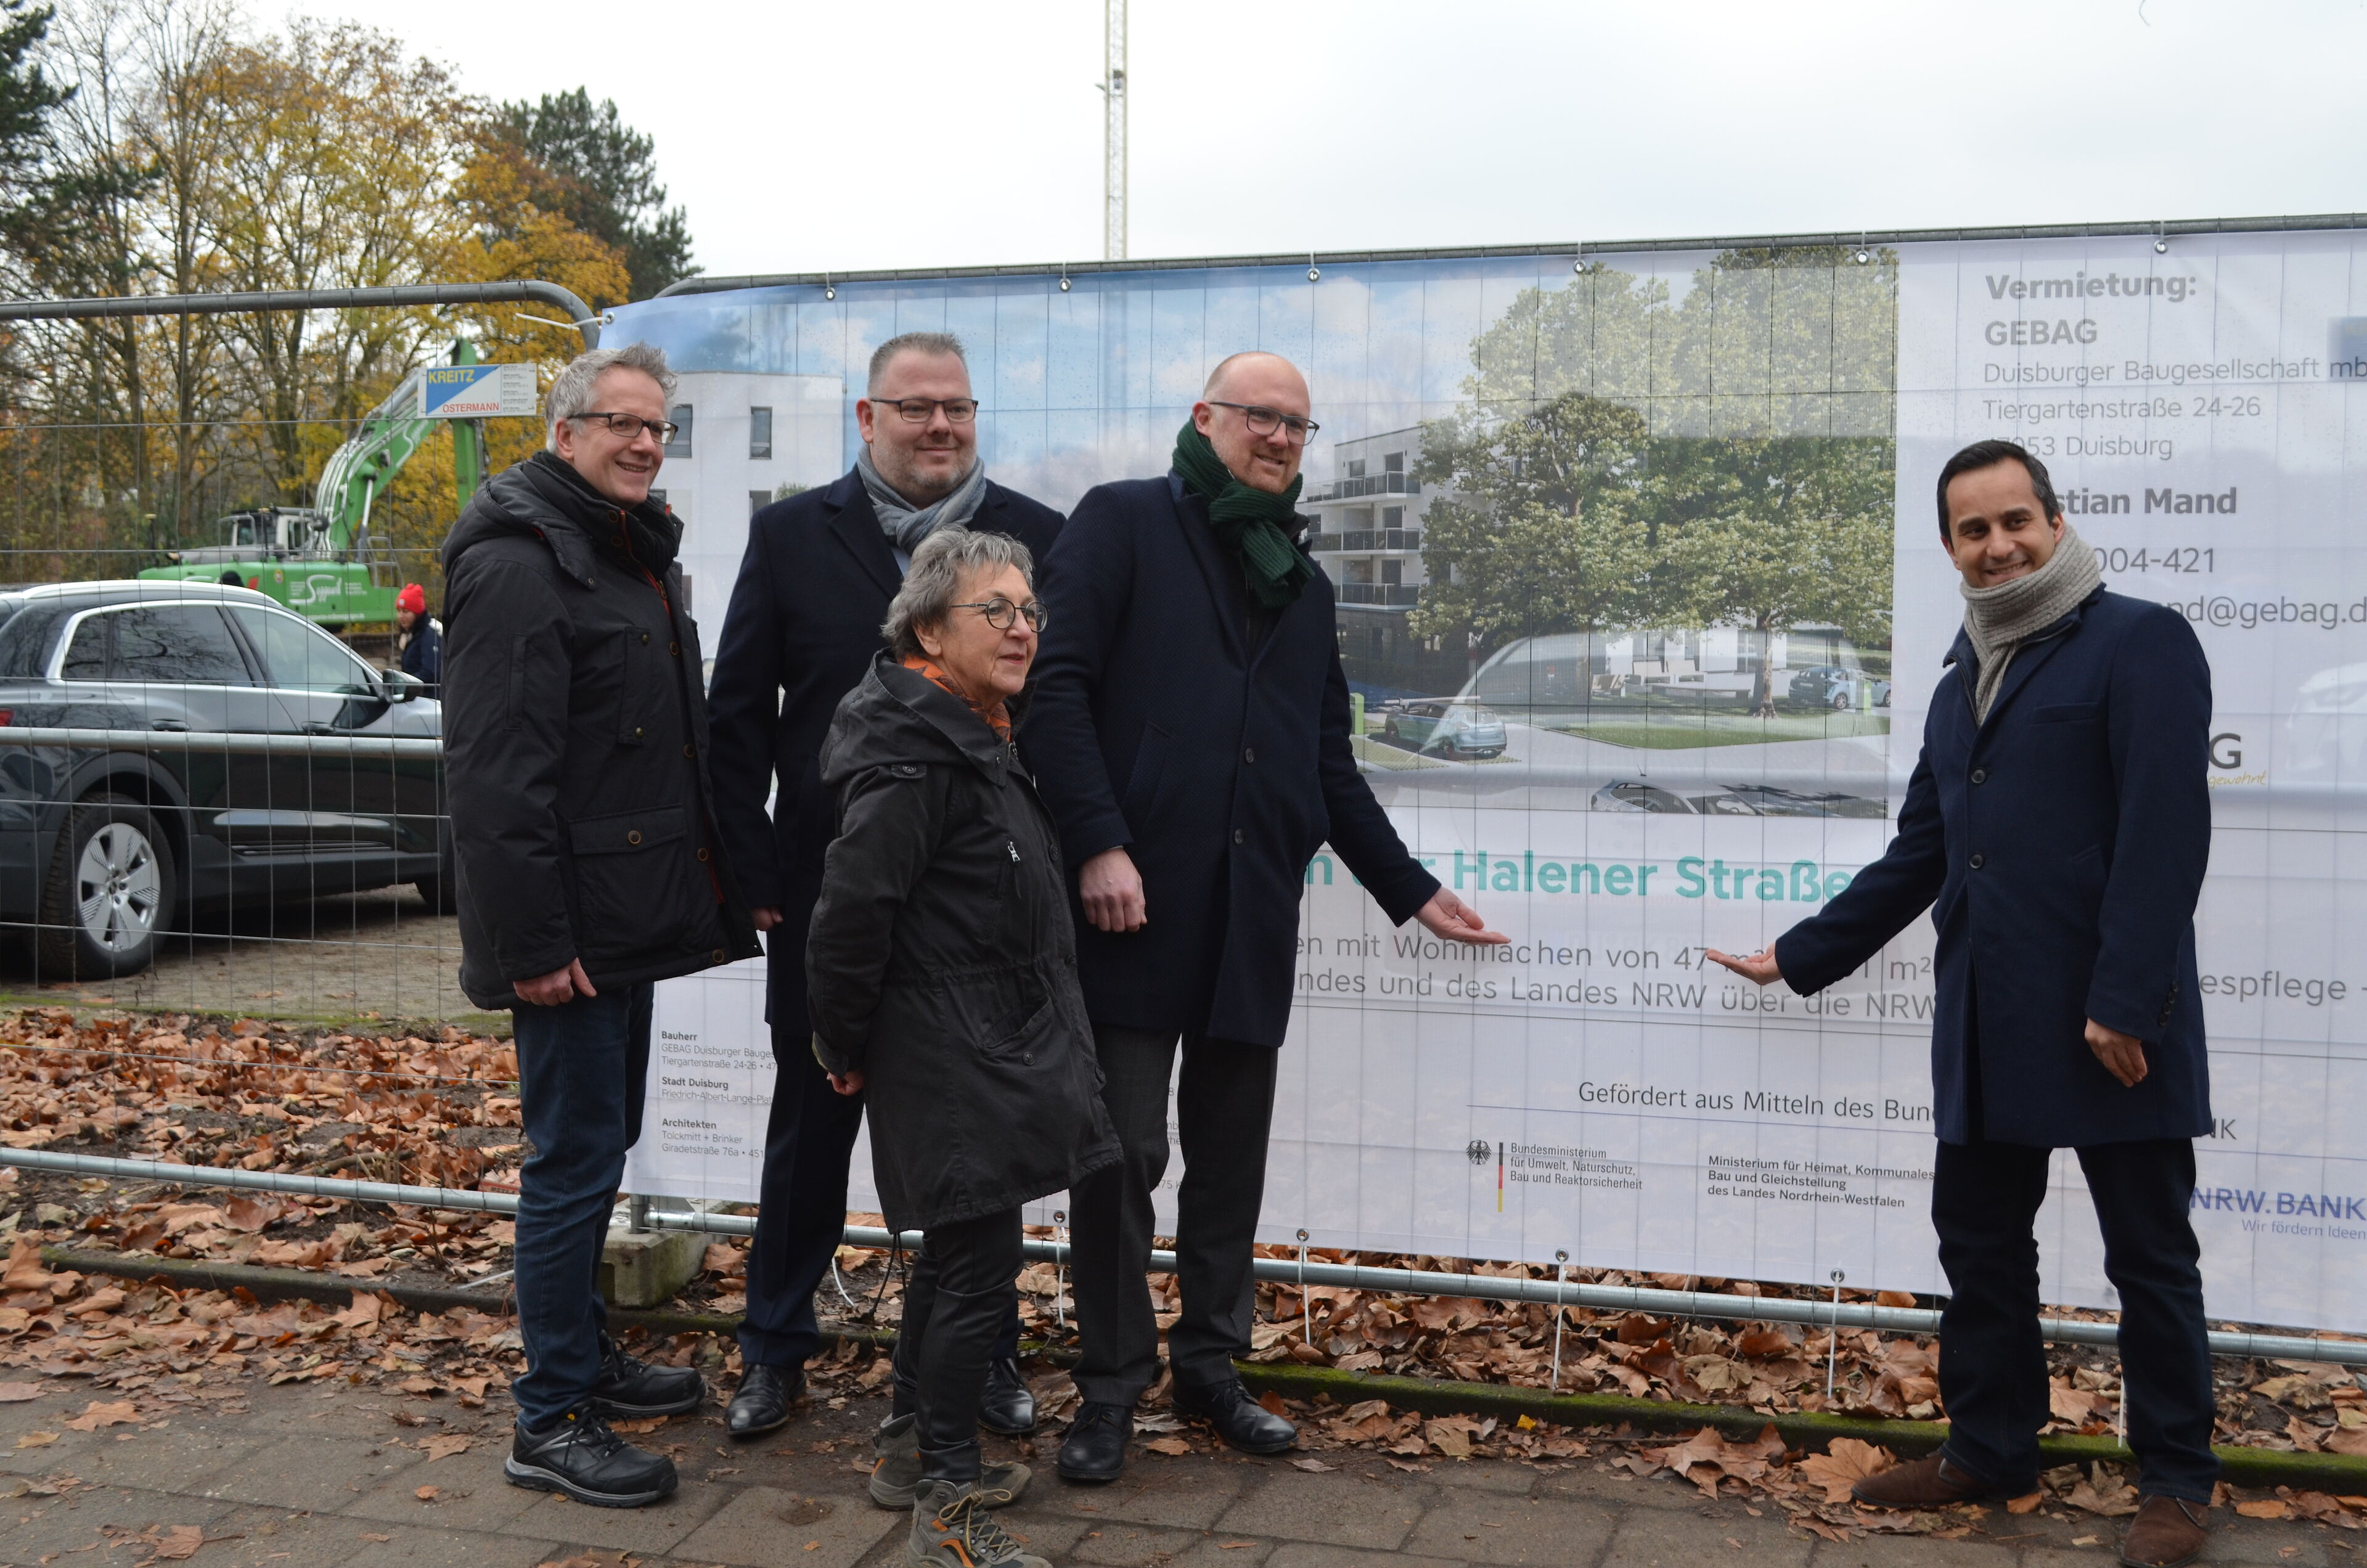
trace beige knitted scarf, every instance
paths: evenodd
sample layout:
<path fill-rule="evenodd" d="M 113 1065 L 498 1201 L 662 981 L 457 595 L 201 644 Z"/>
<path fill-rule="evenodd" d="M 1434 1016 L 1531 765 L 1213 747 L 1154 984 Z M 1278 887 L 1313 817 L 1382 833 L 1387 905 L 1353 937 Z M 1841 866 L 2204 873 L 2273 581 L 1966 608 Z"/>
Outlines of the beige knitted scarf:
<path fill-rule="evenodd" d="M 2102 581 L 2094 551 L 2084 544 L 2067 519 L 2055 550 L 2044 565 L 2029 573 L 1986 589 L 1959 585 L 1965 605 L 1964 627 L 1978 660 L 1977 680 L 1969 696 L 1976 724 L 1985 723 L 2011 659 L 2024 642 L 2065 617 Z"/>

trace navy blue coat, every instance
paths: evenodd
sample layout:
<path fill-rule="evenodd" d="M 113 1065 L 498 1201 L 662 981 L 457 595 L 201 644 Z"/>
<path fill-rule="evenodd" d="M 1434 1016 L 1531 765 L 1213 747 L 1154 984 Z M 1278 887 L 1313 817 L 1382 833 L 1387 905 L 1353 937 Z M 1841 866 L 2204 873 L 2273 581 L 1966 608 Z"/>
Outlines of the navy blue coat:
<path fill-rule="evenodd" d="M 1889 850 L 1824 909 L 1781 937 L 1774 951 L 1786 983 L 1805 996 L 1847 976 L 1928 907 L 1937 928 L 1932 1055 L 1937 1135 L 1953 1144 L 1987 1139 L 2049 1148 L 2205 1135 L 2213 1128 L 2192 920 L 2206 867 L 2212 826 L 2206 773 L 2211 694 L 2208 665 L 2194 633 L 2176 611 L 2099 589 L 2044 639 L 2025 644 L 2010 661 L 1987 722 L 1975 728 L 1969 699 L 1977 662 L 1961 631 L 1926 720 L 1924 742 Z M 2089 1020 L 2146 1041 L 2149 1075 L 2125 1089 L 2098 1063 L 2083 1036 Z M 1976 1072 L 1986 1129 L 1972 1126 L 1970 1074 Z"/>
<path fill-rule="evenodd" d="M 750 908 L 780 908 L 786 925 L 767 938 L 768 1015 L 776 1035 L 802 1057 L 810 1041 L 805 960 L 806 938 L 828 848 L 837 829 L 837 804 L 821 783 L 818 756 L 840 701 L 859 684 L 884 645 L 879 629 L 902 575 L 860 479 L 851 470 L 833 483 L 774 502 L 755 513 L 721 631 L 707 702 L 713 742 L 710 767 L 719 829 Z M 1062 525 L 1059 513 L 991 481 L 969 527 L 1015 536 L 1041 564 Z M 778 781 L 771 819 L 764 807 Z"/>
<path fill-rule="evenodd" d="M 1086 1007 L 1096 1023 L 1279 1046 L 1287 1025 L 1294 987 L 1299 911 L 1309 859 L 1327 839 L 1395 924 L 1411 918 L 1439 884 L 1409 853 L 1359 773 L 1349 740 L 1349 693 L 1339 660 L 1332 586 L 1319 571 L 1251 649 L 1240 569 L 1216 540 L 1203 500 L 1169 477 L 1097 486 L 1081 500 L 1049 558 L 1038 589 L 1049 613 L 1020 744 L 1056 820 L 1071 874 L 1095 853 L 1124 845 L 1143 878 L 1149 923 L 1132 934 L 1103 933 L 1073 908 Z"/>

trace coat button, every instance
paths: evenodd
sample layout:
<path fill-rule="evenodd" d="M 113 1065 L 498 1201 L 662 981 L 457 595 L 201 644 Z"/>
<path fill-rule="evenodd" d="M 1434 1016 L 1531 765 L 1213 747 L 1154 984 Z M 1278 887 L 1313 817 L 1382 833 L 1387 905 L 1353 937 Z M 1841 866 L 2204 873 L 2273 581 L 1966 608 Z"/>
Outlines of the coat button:
<path fill-rule="evenodd" d="M 1244 748 L 1244 762 L 1253 764 L 1256 759 L 1254 748 Z"/>
<path fill-rule="evenodd" d="M 1233 840 L 1236 845 L 1245 844 L 1246 835 L 1244 829 L 1235 829 L 1233 835 Z"/>
<path fill-rule="evenodd" d="M 638 845 L 642 841 L 642 834 L 638 830 L 629 830 L 627 837 L 628 844 Z"/>
<path fill-rule="evenodd" d="M 703 863 L 710 859 L 710 852 L 707 847 L 702 847 L 697 851 L 697 859 Z"/>
<path fill-rule="evenodd" d="M 669 644 L 670 656 L 680 658 L 681 652 L 681 647 L 679 641 L 675 641 Z"/>
<path fill-rule="evenodd" d="M 1036 1060 L 1035 1055 L 1031 1053 L 1025 1053 L 1022 1057 L 1023 1065 L 1033 1066 Z"/>
<path fill-rule="evenodd" d="M 711 956 L 713 962 L 719 964 L 726 963 L 728 955 L 724 950 L 719 949 L 712 952 Z"/>
<path fill-rule="evenodd" d="M 683 749 L 683 753 L 685 758 L 695 758 L 696 753 L 695 745 L 686 743 Z"/>
<path fill-rule="evenodd" d="M 636 727 L 634 732 L 635 739 L 645 738 L 645 728 L 641 727 Z"/>
<path fill-rule="evenodd" d="M 1976 871 L 1982 868 L 1984 863 L 1984 857 L 1981 853 L 1976 852 L 1971 855 L 1969 863 L 1970 868 Z"/>
<path fill-rule="evenodd" d="M 1973 784 L 1977 785 L 1985 783 L 1988 775 L 1985 769 L 1976 768 L 1971 773 L 1970 780 Z"/>
<path fill-rule="evenodd" d="M 640 634 L 640 641 L 643 646 L 647 646 L 651 640 L 650 634 L 645 631 Z"/>

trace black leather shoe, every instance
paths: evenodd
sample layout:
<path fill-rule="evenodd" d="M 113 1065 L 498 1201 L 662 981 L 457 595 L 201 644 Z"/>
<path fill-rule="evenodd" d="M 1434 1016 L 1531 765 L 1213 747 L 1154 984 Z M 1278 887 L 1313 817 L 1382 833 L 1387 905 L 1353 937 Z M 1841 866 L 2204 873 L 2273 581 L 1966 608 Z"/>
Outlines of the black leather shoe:
<path fill-rule="evenodd" d="M 980 1407 L 980 1425 L 990 1432 L 1010 1437 L 1025 1437 L 1033 1431 L 1036 1419 L 1035 1401 L 1023 1378 L 1018 1363 L 1014 1358 L 995 1358 L 990 1363 Z"/>
<path fill-rule="evenodd" d="M 587 1505 L 613 1507 L 639 1507 L 673 1494 L 678 1482 L 672 1460 L 639 1450 L 617 1435 L 588 1406 L 569 1414 L 542 1433 L 531 1433 L 521 1427 L 515 1431 L 513 1449 L 504 1464 L 508 1483 L 530 1490 L 562 1493 Z"/>
<path fill-rule="evenodd" d="M 1102 1403 L 1086 1403 L 1082 1405 L 1055 1461 L 1056 1472 L 1066 1481 L 1099 1483 L 1113 1481 L 1122 1473 L 1126 1460 L 1126 1448 L 1134 1429 L 1131 1407 Z"/>
<path fill-rule="evenodd" d="M 602 1369 L 588 1401 L 604 1416 L 635 1417 L 669 1416 L 696 1410 L 705 1400 L 707 1391 L 703 1377 L 697 1369 L 656 1366 L 625 1353 L 610 1337 L 601 1335 Z"/>
<path fill-rule="evenodd" d="M 1252 1401 L 1239 1380 L 1229 1379 L 1220 1383 L 1196 1389 L 1176 1384 L 1172 1400 L 1176 1415 L 1206 1420 L 1228 1445 L 1239 1450 L 1259 1456 L 1282 1452 L 1295 1446 L 1298 1431 L 1293 1424 Z"/>
<path fill-rule="evenodd" d="M 789 1421 L 794 1404 L 805 1393 L 805 1376 L 802 1367 L 780 1367 L 758 1364 L 747 1366 L 727 1409 L 726 1425 L 730 1438 L 749 1440 L 777 1429 Z"/>

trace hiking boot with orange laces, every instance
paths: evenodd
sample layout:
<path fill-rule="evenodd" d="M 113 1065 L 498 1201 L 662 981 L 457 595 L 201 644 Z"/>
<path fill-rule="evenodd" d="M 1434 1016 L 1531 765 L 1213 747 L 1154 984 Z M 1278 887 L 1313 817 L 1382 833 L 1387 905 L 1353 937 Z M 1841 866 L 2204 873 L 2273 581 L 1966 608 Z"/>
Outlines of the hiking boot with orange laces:
<path fill-rule="evenodd" d="M 1007 1495 L 980 1488 L 977 1483 L 962 1483 L 941 1480 L 926 1483 L 916 1502 L 904 1559 L 910 1568 L 1054 1568 L 1048 1559 L 1028 1553 L 994 1518 L 989 1510 L 1010 1499 Z"/>

